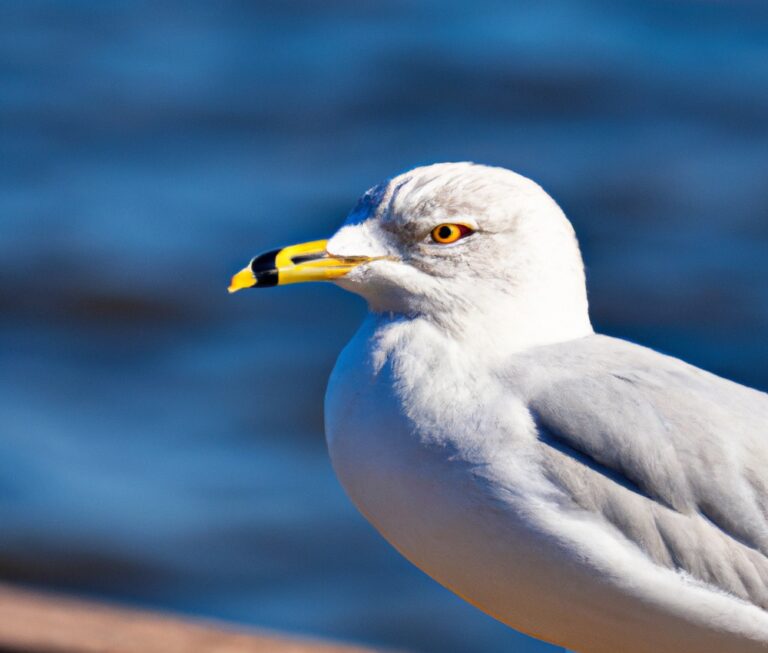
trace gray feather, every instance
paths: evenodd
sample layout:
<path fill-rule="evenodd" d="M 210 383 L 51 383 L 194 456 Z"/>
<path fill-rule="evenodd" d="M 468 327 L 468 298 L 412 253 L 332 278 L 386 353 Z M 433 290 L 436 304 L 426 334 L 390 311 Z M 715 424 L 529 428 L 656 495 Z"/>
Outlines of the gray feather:
<path fill-rule="evenodd" d="M 504 373 L 517 395 L 525 398 L 538 429 L 542 463 L 549 478 L 561 489 L 568 508 L 591 512 L 617 530 L 658 564 L 678 570 L 768 610 L 768 395 L 715 376 L 676 359 L 624 341 L 593 334 L 582 339 L 537 348 L 515 357 Z"/>

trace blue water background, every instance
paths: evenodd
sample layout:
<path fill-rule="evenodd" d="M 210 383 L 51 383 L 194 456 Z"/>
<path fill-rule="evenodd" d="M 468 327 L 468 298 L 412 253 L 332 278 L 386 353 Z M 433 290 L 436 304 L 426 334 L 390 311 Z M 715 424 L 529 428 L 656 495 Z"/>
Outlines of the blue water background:
<path fill-rule="evenodd" d="M 329 235 L 366 187 L 418 163 L 467 159 L 511 167 L 538 180 L 558 199 L 578 229 L 587 263 L 594 322 L 600 330 L 642 342 L 744 383 L 768 389 L 768 5 L 762 2 L 630 1 L 414 1 L 130 2 L 23 0 L 0 3 L 0 578 L 290 631 L 427 652 L 464 653 L 556 650 L 505 628 L 457 599 L 400 558 L 351 507 L 332 474 L 322 436 L 322 396 L 335 357 L 366 311 L 362 301 L 331 286 L 313 285 L 226 296 L 230 274 L 261 249 Z"/>

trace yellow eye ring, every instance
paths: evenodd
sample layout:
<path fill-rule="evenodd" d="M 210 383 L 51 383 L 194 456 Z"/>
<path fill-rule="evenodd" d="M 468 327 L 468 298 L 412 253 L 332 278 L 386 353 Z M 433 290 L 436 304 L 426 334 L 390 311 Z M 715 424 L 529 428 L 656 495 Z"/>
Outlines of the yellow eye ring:
<path fill-rule="evenodd" d="M 474 231 L 469 227 L 463 224 L 449 223 L 445 223 L 437 226 L 431 231 L 431 238 L 436 243 L 444 245 L 453 243 L 464 237 L 470 235 Z"/>

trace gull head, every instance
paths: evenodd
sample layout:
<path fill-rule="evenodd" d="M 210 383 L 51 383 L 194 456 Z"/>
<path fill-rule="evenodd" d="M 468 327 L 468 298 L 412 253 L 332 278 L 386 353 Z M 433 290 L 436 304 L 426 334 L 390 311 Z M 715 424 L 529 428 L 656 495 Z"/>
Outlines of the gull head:
<path fill-rule="evenodd" d="M 376 185 L 362 195 L 339 230 L 328 241 L 316 241 L 268 252 L 254 258 L 232 281 L 231 293 L 244 287 L 262 287 L 302 281 L 330 280 L 366 298 L 372 312 L 424 319 L 451 329 L 482 337 L 471 326 L 481 323 L 505 334 L 508 340 L 523 339 L 528 344 L 551 342 L 590 333 L 583 263 L 573 228 L 555 201 L 537 183 L 506 169 L 468 163 L 442 163 L 413 169 Z"/>

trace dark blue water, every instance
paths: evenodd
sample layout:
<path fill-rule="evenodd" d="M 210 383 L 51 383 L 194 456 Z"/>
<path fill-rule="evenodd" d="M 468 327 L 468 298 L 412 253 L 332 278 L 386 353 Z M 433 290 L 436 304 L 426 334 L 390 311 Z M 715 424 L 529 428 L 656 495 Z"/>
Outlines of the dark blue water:
<path fill-rule="evenodd" d="M 423 651 L 458 653 L 555 650 L 517 635 L 461 602 L 398 557 L 353 510 L 334 479 L 322 441 L 322 394 L 335 357 L 365 312 L 361 301 L 331 286 L 316 285 L 226 296 L 228 277 L 261 248 L 327 236 L 365 188 L 416 163 L 468 159 L 507 166 L 538 179 L 561 203 L 579 231 L 588 266 L 594 320 L 600 329 L 648 344 L 740 381 L 768 389 L 768 10 L 763 2 L 628 1 L 452 2 L 122 2 L 22 0 L 0 3 L 0 577 L 274 628 Z"/>

